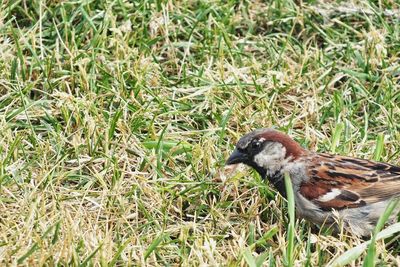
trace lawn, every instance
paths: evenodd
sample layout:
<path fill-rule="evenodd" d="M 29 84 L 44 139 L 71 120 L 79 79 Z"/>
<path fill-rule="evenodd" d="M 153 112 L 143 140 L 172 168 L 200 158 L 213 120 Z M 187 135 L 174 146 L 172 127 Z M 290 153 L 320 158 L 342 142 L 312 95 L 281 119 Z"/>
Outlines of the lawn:
<path fill-rule="evenodd" d="M 400 2 L 391 0 L 373 1 L 177 1 L 103 1 L 99 0 L 49 1 L 4 0 L 0 6 L 0 265 L 49 266 L 323 266 L 330 264 L 397 266 L 400 262 L 398 237 L 377 240 L 368 252 L 349 250 L 366 242 L 345 232 L 335 235 L 320 230 L 303 220 L 295 221 L 288 216 L 288 203 L 269 184 L 248 168 L 240 167 L 233 171 L 224 168 L 225 161 L 242 135 L 256 128 L 274 127 L 287 133 L 302 145 L 314 151 L 334 153 L 400 164 Z"/>

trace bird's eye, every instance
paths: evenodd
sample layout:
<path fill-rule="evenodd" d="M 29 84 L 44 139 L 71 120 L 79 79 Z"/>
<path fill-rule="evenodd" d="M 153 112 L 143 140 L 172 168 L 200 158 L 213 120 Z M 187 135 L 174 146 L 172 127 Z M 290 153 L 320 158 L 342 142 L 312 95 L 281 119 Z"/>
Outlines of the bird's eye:
<path fill-rule="evenodd" d="M 251 145 L 252 149 L 256 149 L 260 147 L 261 146 L 261 142 L 257 141 L 253 141 Z"/>

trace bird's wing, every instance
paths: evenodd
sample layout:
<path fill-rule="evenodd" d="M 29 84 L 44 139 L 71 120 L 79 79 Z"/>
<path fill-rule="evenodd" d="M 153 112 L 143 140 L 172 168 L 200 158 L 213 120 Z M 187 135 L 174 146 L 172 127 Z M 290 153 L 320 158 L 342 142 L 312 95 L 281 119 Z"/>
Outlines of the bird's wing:
<path fill-rule="evenodd" d="M 323 154 L 314 154 L 310 159 L 307 170 L 310 179 L 300 185 L 299 191 L 304 197 L 318 205 L 323 210 L 328 210 L 360 207 L 365 205 L 387 200 L 400 195 L 400 167 L 394 165 L 367 160 L 335 155 Z"/>

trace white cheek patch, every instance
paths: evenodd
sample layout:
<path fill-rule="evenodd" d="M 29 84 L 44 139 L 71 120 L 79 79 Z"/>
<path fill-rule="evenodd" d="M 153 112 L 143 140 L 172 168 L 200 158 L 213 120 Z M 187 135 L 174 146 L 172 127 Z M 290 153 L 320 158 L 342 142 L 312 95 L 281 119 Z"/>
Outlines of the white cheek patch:
<path fill-rule="evenodd" d="M 260 167 L 262 167 L 268 169 L 275 169 L 275 167 L 280 167 L 283 163 L 286 154 L 286 150 L 281 143 L 273 143 L 265 146 L 263 150 L 254 157 L 254 162 Z"/>
<path fill-rule="evenodd" d="M 321 202 L 326 202 L 330 201 L 334 199 L 339 195 L 341 194 L 341 191 L 342 190 L 334 188 L 336 189 L 333 189 L 329 192 L 324 195 L 320 196 L 317 200 Z"/>

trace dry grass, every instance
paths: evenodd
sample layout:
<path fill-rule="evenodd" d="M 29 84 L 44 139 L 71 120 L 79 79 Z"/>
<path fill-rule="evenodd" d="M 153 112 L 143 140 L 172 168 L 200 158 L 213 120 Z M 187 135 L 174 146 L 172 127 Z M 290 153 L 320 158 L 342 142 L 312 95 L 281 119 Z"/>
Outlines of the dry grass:
<path fill-rule="evenodd" d="M 246 169 L 222 174 L 224 162 L 241 134 L 256 128 L 274 126 L 289 133 L 304 146 L 317 151 L 329 151 L 366 158 L 378 158 L 399 165 L 400 137 L 400 43 L 399 4 L 394 1 L 333 3 L 313 2 L 269 1 L 227 1 L 223 4 L 213 1 L 141 1 L 132 3 L 124 1 L 4 1 L 0 7 L 0 259 L 3 265 L 53 266 L 58 265 L 122 265 L 245 266 L 253 261 L 266 266 L 288 265 L 286 257 L 288 219 L 285 201 L 255 173 Z M 363 241 L 344 233 L 335 237 L 325 233 L 312 232 L 309 224 L 298 220 L 295 233 L 294 266 L 323 266 Z M 399 243 L 386 240 L 377 242 L 377 262 L 384 265 L 399 265 Z M 382 153 L 375 152 L 379 140 L 385 144 Z M 365 253 L 351 264 L 361 266 Z"/>

